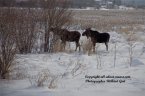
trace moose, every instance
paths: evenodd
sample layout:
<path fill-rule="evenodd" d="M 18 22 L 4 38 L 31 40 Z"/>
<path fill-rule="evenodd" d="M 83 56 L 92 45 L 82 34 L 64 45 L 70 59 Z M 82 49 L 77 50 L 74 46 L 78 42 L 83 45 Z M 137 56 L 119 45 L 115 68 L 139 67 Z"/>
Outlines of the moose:
<path fill-rule="evenodd" d="M 51 30 L 54 34 L 59 36 L 61 40 L 63 45 L 63 49 L 65 49 L 66 43 L 66 41 L 71 42 L 75 42 L 76 43 L 76 47 L 75 52 L 79 46 L 79 52 L 80 50 L 80 43 L 79 42 L 81 34 L 77 31 L 69 31 L 66 29 L 59 28 L 55 27 L 57 28 L 50 28 L 50 32 Z"/>
<path fill-rule="evenodd" d="M 82 36 L 86 36 L 88 39 L 90 36 L 91 40 L 91 41 L 93 45 L 93 50 L 95 53 L 95 47 L 96 43 L 105 43 L 107 52 L 108 50 L 108 45 L 110 37 L 111 36 L 107 33 L 100 33 L 97 31 L 91 30 L 91 28 L 89 28 L 85 30 L 86 31 L 82 33 Z"/>

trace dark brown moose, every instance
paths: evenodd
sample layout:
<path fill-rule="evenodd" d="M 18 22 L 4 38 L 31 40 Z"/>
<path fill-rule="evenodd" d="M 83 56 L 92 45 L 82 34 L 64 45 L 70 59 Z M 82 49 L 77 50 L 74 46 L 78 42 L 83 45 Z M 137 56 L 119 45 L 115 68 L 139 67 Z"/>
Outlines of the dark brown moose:
<path fill-rule="evenodd" d="M 79 52 L 80 50 L 80 43 L 79 42 L 81 34 L 77 31 L 68 31 L 67 29 L 55 28 L 50 28 L 50 32 L 51 30 L 54 34 L 59 36 L 62 41 L 62 44 L 64 44 L 63 47 L 65 50 L 66 42 L 66 41 L 71 42 L 75 42 L 76 43 L 76 47 L 75 52 L 79 46 Z"/>
<path fill-rule="evenodd" d="M 88 39 L 90 36 L 91 40 L 91 41 L 93 45 L 93 50 L 95 53 L 95 47 L 96 43 L 105 43 L 107 52 L 108 50 L 108 45 L 110 37 L 111 36 L 107 33 L 100 33 L 97 31 L 91 30 L 91 28 L 89 28 L 85 30 L 86 31 L 82 33 L 82 36 L 86 36 Z"/>

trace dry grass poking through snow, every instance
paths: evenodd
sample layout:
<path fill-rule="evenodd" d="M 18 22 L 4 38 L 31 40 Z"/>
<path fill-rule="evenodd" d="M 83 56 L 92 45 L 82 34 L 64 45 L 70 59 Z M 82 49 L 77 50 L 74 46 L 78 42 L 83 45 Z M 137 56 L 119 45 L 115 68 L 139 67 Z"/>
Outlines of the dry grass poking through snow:
<path fill-rule="evenodd" d="M 129 26 L 136 27 L 139 25 L 144 25 L 145 23 L 145 18 L 144 13 L 145 15 L 145 10 L 75 10 L 73 11 L 75 15 L 74 16 L 74 24 L 78 24 L 79 25 L 83 28 L 85 29 L 87 27 L 93 27 L 97 29 L 97 30 L 106 31 L 113 31 L 111 30 L 115 31 L 120 30 L 125 30 L 121 28 L 127 27 L 131 27 Z M 142 30 L 142 28 L 138 28 L 138 30 Z"/>

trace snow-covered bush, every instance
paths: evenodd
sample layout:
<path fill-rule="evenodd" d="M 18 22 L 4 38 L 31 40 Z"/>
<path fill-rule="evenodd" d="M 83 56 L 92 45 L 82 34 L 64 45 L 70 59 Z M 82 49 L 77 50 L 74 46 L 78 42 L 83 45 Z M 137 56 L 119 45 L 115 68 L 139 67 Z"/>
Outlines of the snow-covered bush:
<path fill-rule="evenodd" d="M 50 74 L 49 70 L 45 70 L 45 69 L 41 71 L 36 75 L 30 76 L 28 76 L 29 82 L 30 82 L 32 86 L 36 86 L 39 87 L 44 86 L 44 84 L 49 78 Z"/>

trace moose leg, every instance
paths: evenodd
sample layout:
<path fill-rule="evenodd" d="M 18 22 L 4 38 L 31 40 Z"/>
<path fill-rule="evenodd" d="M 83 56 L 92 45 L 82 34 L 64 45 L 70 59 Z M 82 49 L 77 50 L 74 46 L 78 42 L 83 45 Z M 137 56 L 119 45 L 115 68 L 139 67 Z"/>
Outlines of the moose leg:
<path fill-rule="evenodd" d="M 76 42 L 76 47 L 75 51 L 77 51 L 78 43 L 76 40 L 75 44 Z"/>
<path fill-rule="evenodd" d="M 93 52 L 95 52 L 95 49 L 96 43 L 93 42 Z"/>
<path fill-rule="evenodd" d="M 79 52 L 80 50 L 80 43 L 76 41 L 76 47 L 75 51 L 77 51 L 78 46 L 79 48 Z"/>
<path fill-rule="evenodd" d="M 66 42 L 64 42 L 64 49 L 65 51 Z"/>
<path fill-rule="evenodd" d="M 64 52 L 66 43 L 64 40 L 62 43 L 62 49 Z"/>
<path fill-rule="evenodd" d="M 106 48 L 107 52 L 108 50 L 108 42 L 105 42 Z"/>
<path fill-rule="evenodd" d="M 78 41 L 79 51 L 81 51 L 80 44 Z"/>

